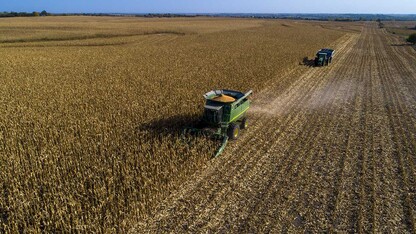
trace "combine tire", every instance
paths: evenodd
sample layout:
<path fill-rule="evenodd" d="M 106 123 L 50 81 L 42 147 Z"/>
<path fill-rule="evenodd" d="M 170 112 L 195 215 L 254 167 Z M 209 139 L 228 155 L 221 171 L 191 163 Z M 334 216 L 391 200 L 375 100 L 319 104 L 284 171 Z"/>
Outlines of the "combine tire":
<path fill-rule="evenodd" d="M 236 140 L 238 137 L 240 132 L 240 128 L 239 125 L 235 124 L 236 123 L 231 123 L 229 127 L 227 133 L 228 137 L 232 140 Z"/>
<path fill-rule="evenodd" d="M 240 125 L 240 129 L 246 129 L 248 127 L 248 123 L 247 118 L 243 118 L 243 119 Z"/>

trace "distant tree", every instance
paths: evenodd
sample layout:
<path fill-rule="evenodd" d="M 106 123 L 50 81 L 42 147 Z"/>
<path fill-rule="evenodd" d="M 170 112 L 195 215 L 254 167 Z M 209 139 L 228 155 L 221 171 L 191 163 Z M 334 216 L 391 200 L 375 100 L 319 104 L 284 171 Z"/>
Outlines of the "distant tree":
<path fill-rule="evenodd" d="M 44 9 L 40 14 L 40 16 L 47 16 L 48 14 Z"/>
<path fill-rule="evenodd" d="M 31 14 L 34 16 L 40 16 L 40 13 L 35 11 Z"/>
<path fill-rule="evenodd" d="M 410 35 L 409 36 L 407 39 L 407 42 L 414 44 L 416 44 L 416 33 L 414 33 Z"/>

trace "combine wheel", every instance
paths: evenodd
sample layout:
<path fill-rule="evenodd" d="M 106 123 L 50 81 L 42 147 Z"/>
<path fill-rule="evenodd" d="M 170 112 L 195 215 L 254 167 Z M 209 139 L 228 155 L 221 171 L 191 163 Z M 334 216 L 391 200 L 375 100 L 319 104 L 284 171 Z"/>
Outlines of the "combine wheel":
<path fill-rule="evenodd" d="M 247 118 L 243 118 L 240 125 L 240 129 L 246 129 L 248 127 L 248 123 Z"/>
<path fill-rule="evenodd" d="M 237 139 L 239 135 L 240 129 L 239 125 L 235 124 L 236 123 L 231 123 L 228 128 L 227 133 L 228 137 L 232 140 L 236 140 Z"/>

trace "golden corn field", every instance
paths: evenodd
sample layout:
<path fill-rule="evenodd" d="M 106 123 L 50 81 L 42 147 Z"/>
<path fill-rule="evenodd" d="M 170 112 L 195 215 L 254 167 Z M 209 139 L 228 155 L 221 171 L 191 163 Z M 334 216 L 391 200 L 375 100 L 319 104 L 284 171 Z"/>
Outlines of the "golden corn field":
<path fill-rule="evenodd" d="M 246 19 L 198 18 L 149 19 L 121 17 L 80 17 L 0 18 L 0 232 L 191 232 L 323 232 L 415 232 L 416 100 L 416 52 L 410 47 L 400 46 L 400 39 L 377 27 L 376 23 L 345 23 Z M 190 143 L 180 138 L 182 128 L 196 122 L 203 110 L 203 93 L 216 88 L 226 88 L 244 91 L 254 89 L 253 104 L 249 112 L 250 126 L 237 141 L 231 142 L 220 157 L 211 159 L 217 144 L 203 138 L 192 138 Z M 316 68 L 306 66 L 317 50 L 324 47 L 333 47 L 338 52 L 330 67 Z"/>

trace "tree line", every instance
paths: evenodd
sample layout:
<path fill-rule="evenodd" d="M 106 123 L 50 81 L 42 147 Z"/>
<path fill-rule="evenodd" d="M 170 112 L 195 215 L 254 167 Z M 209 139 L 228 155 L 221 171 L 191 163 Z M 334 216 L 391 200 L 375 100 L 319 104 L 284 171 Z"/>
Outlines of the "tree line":
<path fill-rule="evenodd" d="M 12 12 L 14 11 L 8 12 L 0 12 L 0 17 L 30 17 L 43 16 L 47 16 L 51 15 L 51 14 L 44 10 L 40 12 L 35 11 L 31 13 L 27 12 Z"/>

